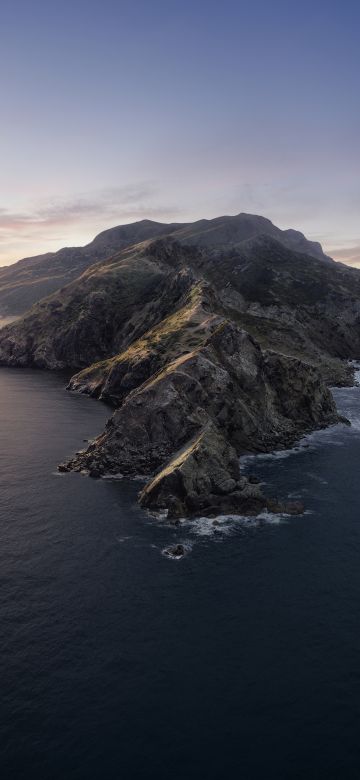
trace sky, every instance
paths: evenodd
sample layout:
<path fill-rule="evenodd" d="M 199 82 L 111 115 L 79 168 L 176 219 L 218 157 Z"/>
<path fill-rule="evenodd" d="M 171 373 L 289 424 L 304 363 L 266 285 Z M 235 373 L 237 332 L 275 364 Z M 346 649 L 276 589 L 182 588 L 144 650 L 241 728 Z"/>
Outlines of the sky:
<path fill-rule="evenodd" d="M 360 3 L 356 0 L 295 0 L 181 0 L 10 0 L 0 0 L 1 121 L 0 126 L 0 265 L 67 245 L 84 245 L 104 228 L 145 218 L 180 222 L 246 211 L 266 216 L 280 227 L 301 229 L 309 238 L 321 241 L 328 254 L 360 268 Z"/>

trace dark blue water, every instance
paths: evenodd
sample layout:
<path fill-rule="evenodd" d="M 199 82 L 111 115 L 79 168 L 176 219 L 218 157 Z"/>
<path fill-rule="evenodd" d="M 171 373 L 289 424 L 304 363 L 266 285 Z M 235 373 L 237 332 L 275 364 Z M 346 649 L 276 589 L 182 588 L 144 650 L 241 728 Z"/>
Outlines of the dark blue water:
<path fill-rule="evenodd" d="M 0 567 L 1 777 L 9 779 L 74 780 L 172 778 L 176 780 L 334 778 L 343 780 L 360 777 L 359 715 L 360 706 L 360 388 L 336 391 L 339 405 L 356 423 L 352 429 L 341 426 L 310 438 L 308 445 L 286 457 L 258 459 L 245 465 L 267 482 L 267 492 L 302 497 L 308 513 L 298 518 L 265 517 L 257 522 L 223 520 L 219 527 L 206 520 L 173 529 L 152 521 L 136 507 L 137 483 L 94 481 L 78 475 L 56 475 L 56 465 L 101 430 L 108 413 L 100 403 L 64 392 L 62 379 L 51 374 L 0 370 Z M 171 541 L 184 541 L 193 549 L 181 562 L 168 559 L 161 552 Z"/>

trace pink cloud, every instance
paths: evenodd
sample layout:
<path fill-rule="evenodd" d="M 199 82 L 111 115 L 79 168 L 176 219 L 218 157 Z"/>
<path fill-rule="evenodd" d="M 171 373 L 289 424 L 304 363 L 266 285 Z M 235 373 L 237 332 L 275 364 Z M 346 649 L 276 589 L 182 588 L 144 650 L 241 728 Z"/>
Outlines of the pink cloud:
<path fill-rule="evenodd" d="M 336 260 L 344 263 L 350 266 L 360 267 L 360 244 L 352 247 L 329 250 L 328 254 Z"/>

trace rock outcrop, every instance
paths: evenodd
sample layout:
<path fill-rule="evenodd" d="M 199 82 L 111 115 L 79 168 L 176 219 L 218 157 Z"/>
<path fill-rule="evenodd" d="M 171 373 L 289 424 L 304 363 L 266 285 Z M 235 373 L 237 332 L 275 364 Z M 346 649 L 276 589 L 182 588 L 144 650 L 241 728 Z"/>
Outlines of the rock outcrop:
<path fill-rule="evenodd" d="M 74 375 L 69 382 L 68 390 L 89 394 L 116 406 L 120 405 L 129 392 L 142 384 L 151 377 L 155 375 L 171 361 L 189 353 L 203 344 L 208 336 L 224 318 L 212 312 L 213 294 L 207 283 L 195 283 L 185 293 L 178 302 L 178 307 L 157 325 L 150 329 L 139 339 L 133 341 L 129 348 L 109 359 L 96 363 Z"/>
<path fill-rule="evenodd" d="M 251 336 L 230 322 L 224 320 L 205 336 L 203 345 L 174 360 L 127 395 L 108 423 L 105 432 L 62 468 L 89 472 L 91 476 L 121 475 L 150 477 L 159 470 L 160 474 L 142 494 L 143 505 L 163 508 L 166 495 L 175 512 L 214 511 L 251 512 L 266 506 L 266 501 L 260 497 L 258 486 L 248 485 L 244 493 L 245 482 L 240 482 L 237 455 L 247 451 L 259 451 L 288 446 L 300 435 L 315 428 L 337 422 L 338 418 L 331 394 L 321 382 L 316 369 L 297 360 L 274 354 L 264 354 Z"/>
<path fill-rule="evenodd" d="M 144 507 L 157 510 L 167 509 L 169 518 L 183 517 L 189 515 L 203 514 L 214 515 L 229 513 L 255 515 L 268 506 L 267 500 L 263 497 L 259 486 L 251 484 L 246 478 L 240 476 L 239 460 L 235 450 L 223 436 L 213 423 L 207 423 L 196 437 L 184 446 L 141 492 L 139 501 Z"/>

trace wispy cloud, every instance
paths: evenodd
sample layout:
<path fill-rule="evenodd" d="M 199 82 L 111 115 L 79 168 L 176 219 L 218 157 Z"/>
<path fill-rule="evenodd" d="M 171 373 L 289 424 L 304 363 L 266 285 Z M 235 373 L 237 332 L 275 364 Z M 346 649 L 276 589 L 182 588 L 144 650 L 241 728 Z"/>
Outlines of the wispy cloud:
<path fill-rule="evenodd" d="M 352 266 L 356 267 L 360 267 L 360 243 L 356 245 L 351 247 L 338 248 L 331 250 L 331 248 L 328 252 L 333 258 L 346 264 Z"/>
<path fill-rule="evenodd" d="M 133 185 L 109 188 L 67 199 L 52 198 L 46 203 L 39 203 L 31 208 L 17 211 L 0 207 L 0 265 L 24 256 L 24 252 L 34 254 L 58 247 L 65 243 L 82 241 L 91 240 L 98 231 L 113 225 L 149 218 L 167 221 L 175 218 L 179 209 L 171 205 L 165 206 L 160 203 L 157 189 L 154 184 L 146 182 L 137 186 Z"/>
<path fill-rule="evenodd" d="M 0 208 L 0 231 L 19 229 L 27 229 L 31 227 L 53 227 L 67 225 L 87 220 L 92 217 L 101 218 L 117 218 L 121 220 L 125 218 L 140 218 L 154 214 L 166 216 L 175 212 L 174 207 L 159 206 L 154 203 L 157 194 L 155 188 L 150 185 L 144 185 L 140 187 L 127 186 L 102 190 L 96 193 L 67 200 L 53 199 L 47 204 L 43 204 L 27 211 L 13 212 L 5 208 Z"/>

